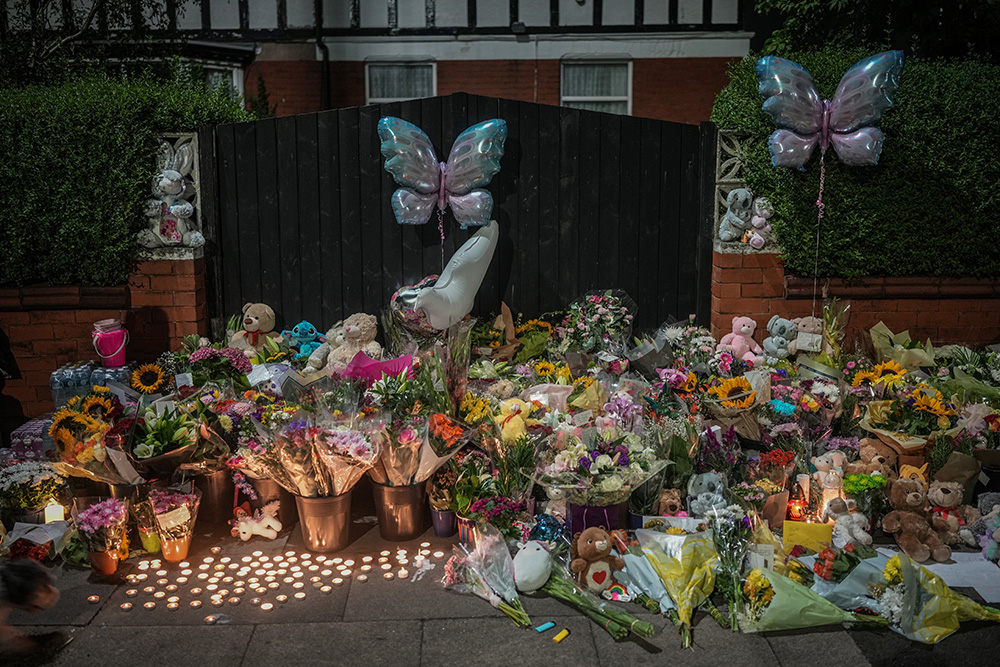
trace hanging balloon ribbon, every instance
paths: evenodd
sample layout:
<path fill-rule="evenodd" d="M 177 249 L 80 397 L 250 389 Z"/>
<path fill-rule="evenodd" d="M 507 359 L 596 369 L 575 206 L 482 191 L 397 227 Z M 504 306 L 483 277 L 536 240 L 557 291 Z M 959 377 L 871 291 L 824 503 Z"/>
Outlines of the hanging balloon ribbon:
<path fill-rule="evenodd" d="M 460 134 L 451 149 L 447 162 L 439 162 L 428 135 L 415 125 L 395 117 L 383 117 L 378 123 L 377 130 L 381 140 L 381 152 L 385 159 L 384 167 L 401 187 L 392 194 L 392 208 L 398 224 L 424 225 L 437 208 L 442 247 L 442 266 L 444 265 L 443 246 L 444 239 L 443 212 L 449 207 L 462 229 L 472 226 L 485 226 L 490 220 L 493 207 L 492 197 L 485 188 L 499 171 L 508 126 L 503 119 L 488 120 L 472 126 Z"/>
<path fill-rule="evenodd" d="M 764 98 L 763 109 L 779 128 L 769 136 L 769 148 L 774 166 L 798 168 L 802 170 L 818 146 L 820 153 L 820 187 L 816 204 L 818 209 L 814 277 L 813 312 L 815 316 L 815 291 L 818 275 L 819 241 L 820 227 L 825 208 L 822 198 L 825 184 L 825 152 L 832 145 L 841 162 L 850 166 L 869 166 L 877 164 L 884 141 L 883 133 L 873 126 L 893 104 L 893 97 L 898 87 L 904 59 L 902 51 L 887 51 L 862 60 L 849 69 L 840 81 L 833 100 L 822 100 L 811 74 L 800 65 L 786 59 L 770 56 L 759 58 L 756 67 L 760 94 Z"/>

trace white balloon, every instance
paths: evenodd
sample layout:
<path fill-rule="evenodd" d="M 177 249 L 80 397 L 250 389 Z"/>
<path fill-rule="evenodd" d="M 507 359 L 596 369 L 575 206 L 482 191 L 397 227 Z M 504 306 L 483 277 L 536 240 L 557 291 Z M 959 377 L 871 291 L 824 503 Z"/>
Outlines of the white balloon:
<path fill-rule="evenodd" d="M 414 300 L 414 308 L 423 310 L 431 327 L 442 331 L 462 320 L 472 309 L 476 296 L 490 264 L 498 242 L 499 226 L 495 220 L 491 220 L 488 225 L 479 229 L 451 258 L 441 275 L 432 287 L 421 290 Z"/>

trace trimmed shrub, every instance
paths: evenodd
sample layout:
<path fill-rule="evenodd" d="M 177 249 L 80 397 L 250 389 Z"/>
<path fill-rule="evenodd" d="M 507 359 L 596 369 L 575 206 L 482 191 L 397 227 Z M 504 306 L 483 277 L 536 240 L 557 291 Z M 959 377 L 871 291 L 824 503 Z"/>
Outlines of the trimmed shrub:
<path fill-rule="evenodd" d="M 150 197 L 158 135 L 168 132 L 192 131 L 208 123 L 245 121 L 253 116 L 223 91 L 211 91 L 202 84 L 179 78 L 168 81 L 145 78 L 122 80 L 91 74 L 58 86 L 0 90 L 0 123 L 4 138 L 0 146 L 0 284 L 22 285 L 27 283 L 113 285 L 126 282 L 140 254 L 135 235 L 145 226 L 144 203 Z"/>
<path fill-rule="evenodd" d="M 887 139 L 877 167 L 844 167 L 831 148 L 826 155 L 825 212 L 820 236 L 819 271 L 820 276 L 858 277 L 868 275 L 933 275 L 990 277 L 1000 275 L 1000 217 L 997 213 L 1000 166 L 995 103 L 1000 99 L 1000 67 L 974 62 L 950 62 L 906 60 L 894 105 L 879 124 Z M 774 229 L 790 273 L 812 276 L 814 266 L 820 167 L 818 151 L 803 171 L 771 166 L 767 138 L 776 128 L 763 111 L 754 69 L 756 54 L 731 65 L 729 85 L 716 98 L 712 118 L 721 128 L 749 132 L 742 160 L 746 185 L 757 195 L 769 198 L 775 206 Z M 831 99 L 845 70 L 871 53 L 857 51 L 794 54 L 790 58 L 811 72 L 824 99 Z"/>

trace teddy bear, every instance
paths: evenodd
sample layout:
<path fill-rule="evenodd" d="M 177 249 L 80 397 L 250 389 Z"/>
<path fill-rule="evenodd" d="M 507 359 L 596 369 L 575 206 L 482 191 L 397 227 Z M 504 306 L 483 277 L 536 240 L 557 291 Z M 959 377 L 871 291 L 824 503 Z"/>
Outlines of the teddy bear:
<path fill-rule="evenodd" d="M 272 308 L 262 303 L 246 303 L 242 310 L 242 319 L 243 329 L 236 332 L 230 337 L 230 345 L 235 348 L 243 349 L 248 356 L 253 357 L 266 351 L 265 338 L 279 338 L 278 333 L 273 331 L 275 323 L 275 314 Z"/>
<path fill-rule="evenodd" d="M 874 438 L 863 438 L 860 442 L 860 459 L 847 464 L 846 473 L 851 474 L 881 475 L 890 482 L 897 478 L 894 468 L 897 460 L 897 455 L 889 446 Z"/>
<path fill-rule="evenodd" d="M 811 462 L 817 469 L 812 478 L 823 488 L 834 489 L 842 487 L 843 470 L 845 461 L 845 455 L 838 451 L 827 452 L 820 456 L 812 457 Z"/>
<path fill-rule="evenodd" d="M 723 495 L 723 491 L 726 487 L 724 479 L 718 473 L 711 471 L 693 475 L 688 482 L 688 494 L 691 513 L 695 516 L 702 517 L 714 510 L 720 510 L 726 507 L 727 503 Z"/>
<path fill-rule="evenodd" d="M 503 402 L 500 407 L 500 414 L 495 416 L 494 420 L 501 431 L 501 440 L 506 443 L 514 441 L 527 433 L 527 427 L 539 424 L 538 420 L 528 418 L 532 408 L 531 404 L 518 398 L 512 398 Z"/>
<path fill-rule="evenodd" d="M 579 585 L 594 593 L 599 593 L 615 583 L 614 571 L 624 569 L 626 563 L 619 557 L 612 555 L 612 540 L 607 530 L 602 527 L 591 527 L 575 534 L 571 543 L 571 554 L 570 569 L 576 574 Z"/>
<path fill-rule="evenodd" d="M 310 355 L 304 371 L 306 375 L 320 371 L 328 367 L 330 353 L 344 343 L 343 322 L 338 322 L 328 330 L 325 335 L 325 341 Z"/>
<path fill-rule="evenodd" d="M 830 499 L 821 518 L 824 523 L 832 519 L 834 523 L 833 534 L 833 543 L 835 547 L 842 549 L 848 544 L 872 545 L 873 538 L 861 528 L 861 526 L 850 511 L 847 503 L 844 499 L 837 497 Z"/>
<path fill-rule="evenodd" d="M 970 547 L 977 546 L 977 540 L 970 529 L 970 525 L 979 519 L 979 511 L 971 506 L 961 504 L 964 490 L 962 485 L 957 482 L 948 482 L 936 481 L 931 484 L 927 493 L 927 499 L 931 506 L 931 523 L 945 544 L 951 545 L 963 543 Z"/>
<path fill-rule="evenodd" d="M 363 313 L 355 313 L 345 319 L 342 326 L 343 334 L 343 343 L 330 353 L 327 364 L 333 371 L 342 372 L 359 352 L 363 352 L 373 360 L 380 360 L 382 356 L 382 346 L 375 341 L 378 330 L 375 316 Z"/>
<path fill-rule="evenodd" d="M 719 238 L 723 241 L 740 241 L 745 231 L 751 228 L 752 208 L 752 195 L 750 191 L 744 188 L 736 188 L 729 192 L 727 199 L 727 211 L 720 222 L 719 231 Z"/>
<path fill-rule="evenodd" d="M 797 329 L 794 322 L 775 314 L 768 322 L 767 329 L 769 336 L 765 338 L 762 344 L 763 349 L 767 356 L 772 359 L 786 359 L 789 355 L 788 347 L 792 340 Z"/>
<path fill-rule="evenodd" d="M 771 238 L 771 225 L 769 221 L 773 214 L 773 206 L 766 198 L 755 198 L 753 205 L 753 214 L 751 218 L 751 229 L 749 233 L 748 243 L 756 250 L 762 249 Z"/>
<path fill-rule="evenodd" d="M 894 536 L 897 544 L 909 557 L 918 562 L 924 562 L 931 558 L 936 561 L 945 561 L 951 557 L 951 548 L 943 543 L 930 522 L 930 515 L 926 508 L 926 493 L 922 483 L 916 480 L 901 478 L 892 483 L 889 493 L 889 500 L 893 510 L 883 518 L 882 527 L 885 532 Z"/>
<path fill-rule="evenodd" d="M 822 351 L 829 355 L 833 354 L 833 350 L 823 338 L 824 328 L 823 320 L 817 317 L 809 316 L 808 317 L 796 318 L 792 321 L 796 324 L 796 329 L 788 347 L 789 355 L 793 356 L 798 354 L 811 352 L 818 353 Z"/>
<path fill-rule="evenodd" d="M 688 515 L 684 508 L 680 489 L 670 488 L 672 489 L 662 489 L 659 498 L 659 511 L 662 516 L 681 517 L 687 517 Z"/>
<path fill-rule="evenodd" d="M 732 332 L 727 334 L 722 338 L 717 347 L 718 351 L 729 351 L 737 358 L 754 363 L 758 360 L 758 355 L 763 354 L 762 348 L 752 339 L 757 325 L 755 321 L 748 317 L 735 316 L 732 321 Z"/>

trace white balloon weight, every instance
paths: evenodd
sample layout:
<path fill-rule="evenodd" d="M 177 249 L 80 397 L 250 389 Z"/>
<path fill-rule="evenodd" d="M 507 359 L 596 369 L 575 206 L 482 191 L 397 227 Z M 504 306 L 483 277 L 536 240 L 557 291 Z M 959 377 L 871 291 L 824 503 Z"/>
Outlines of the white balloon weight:
<path fill-rule="evenodd" d="M 436 281 L 423 281 L 415 287 L 402 289 L 394 296 L 395 306 L 403 310 L 408 304 L 413 312 L 420 314 L 430 328 L 437 330 L 444 330 L 459 322 L 471 311 L 477 294 L 493 257 L 499 239 L 499 224 L 492 219 L 459 248 Z"/>

